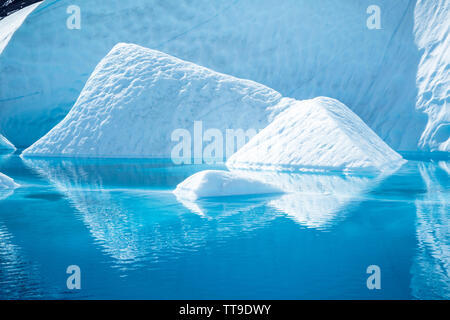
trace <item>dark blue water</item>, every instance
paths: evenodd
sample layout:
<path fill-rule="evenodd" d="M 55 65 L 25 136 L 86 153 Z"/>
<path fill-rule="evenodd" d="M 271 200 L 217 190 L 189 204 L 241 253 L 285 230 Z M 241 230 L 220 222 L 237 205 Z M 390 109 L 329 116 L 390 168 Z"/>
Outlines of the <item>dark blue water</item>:
<path fill-rule="evenodd" d="M 23 186 L 0 201 L 0 299 L 75 299 L 113 298 L 180 299 L 341 299 L 448 299 L 450 295 L 450 233 L 449 226 L 450 162 L 411 160 L 393 175 L 376 177 L 304 174 L 286 174 L 279 177 L 298 192 L 276 197 L 246 197 L 206 200 L 195 203 L 181 203 L 171 193 L 177 184 L 193 173 L 211 167 L 203 166 L 176 166 L 164 160 L 112 160 L 22 159 L 17 154 L 0 156 L 0 171 L 13 178 Z M 66 284 L 68 265 L 78 265 L 81 270 L 81 290 L 68 290 Z M 370 275 L 365 272 L 369 265 L 378 265 L 381 271 L 381 290 L 369 290 L 365 282 Z"/>

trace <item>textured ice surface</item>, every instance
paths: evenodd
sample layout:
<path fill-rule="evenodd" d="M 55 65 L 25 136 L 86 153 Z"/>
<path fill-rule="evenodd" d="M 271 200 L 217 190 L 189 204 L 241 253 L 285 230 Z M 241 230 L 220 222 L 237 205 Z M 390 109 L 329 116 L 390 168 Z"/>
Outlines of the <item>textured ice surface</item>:
<path fill-rule="evenodd" d="M 16 30 L 20 27 L 27 17 L 34 9 L 42 3 L 40 2 L 34 4 L 20 10 L 6 17 L 0 21 L 0 55 L 8 44 Z"/>
<path fill-rule="evenodd" d="M 245 175 L 241 175 L 232 172 L 217 170 L 206 170 L 197 173 L 189 177 L 178 185 L 174 192 L 175 195 L 180 198 L 190 200 L 194 200 L 202 198 L 215 197 L 242 195 L 251 195 L 270 194 L 281 193 L 281 190 L 270 184 L 265 183 Z"/>
<path fill-rule="evenodd" d="M 217 71 L 265 84 L 285 96 L 303 100 L 319 96 L 333 97 L 346 104 L 395 150 L 448 150 L 449 126 L 448 96 L 449 48 L 448 29 L 450 21 L 448 0 L 424 1 L 392 0 L 380 0 L 375 3 L 381 7 L 381 30 L 369 30 L 366 25 L 368 6 L 374 4 L 371 0 L 342 1 L 326 0 L 316 1 L 306 0 L 216 1 L 206 0 L 133 1 L 113 0 L 101 2 L 92 0 L 50 0 L 44 2 L 25 22 L 12 39 L 0 58 L 0 125 L 6 137 L 17 146 L 29 146 L 65 117 L 79 95 L 86 81 L 97 63 L 117 42 L 129 42 L 159 50 Z M 67 7 L 73 4 L 81 7 L 81 30 L 66 29 Z"/>
<path fill-rule="evenodd" d="M 195 121 L 202 121 L 204 129 L 213 128 L 225 132 L 227 128 L 258 129 L 265 127 L 274 112 L 273 108 L 281 99 L 281 95 L 274 90 L 251 81 L 234 78 L 176 58 L 157 51 L 130 44 L 118 44 L 112 50 L 98 65 L 89 79 L 76 103 L 64 120 L 55 127 L 46 135 L 25 151 L 23 155 L 48 155 L 112 157 L 170 157 L 173 147 L 179 143 L 177 139 L 172 143 L 172 133 L 178 129 L 187 129 L 191 131 L 191 137 L 195 139 L 192 128 Z"/>
<path fill-rule="evenodd" d="M 420 146 L 425 149 L 444 151 L 450 151 L 450 40 L 449 36 L 450 20 L 450 1 L 443 0 L 437 1 L 432 1 L 420 0 L 416 7 L 415 14 L 417 21 L 424 21 L 424 23 L 416 23 L 415 27 L 416 41 L 417 46 L 423 53 L 418 67 L 417 76 L 417 86 L 418 90 L 417 101 L 417 108 L 425 110 L 429 116 L 427 124 L 420 140 Z M 430 12 L 435 12 L 431 16 Z"/>
<path fill-rule="evenodd" d="M 405 161 L 371 130 L 361 119 L 342 103 L 331 98 L 319 97 L 311 100 L 292 101 L 291 105 L 276 117 L 274 121 L 256 135 L 245 145 L 228 159 L 227 166 L 234 168 L 281 169 L 324 170 L 375 170 L 380 171 L 393 170 Z"/>
<path fill-rule="evenodd" d="M 46 135 L 23 152 L 27 156 L 147 157 L 170 157 L 173 150 L 172 133 L 181 128 L 191 128 L 195 121 L 203 121 L 204 128 L 213 128 L 225 132 L 227 128 L 264 129 L 227 162 L 228 166 L 240 168 L 257 167 L 348 170 L 357 169 L 392 170 L 404 160 L 384 142 L 353 112 L 337 100 L 322 97 L 311 100 L 301 101 L 282 97 L 276 91 L 251 81 L 234 78 L 176 58 L 157 51 L 130 44 L 117 44 L 94 70 L 75 105 L 66 117 Z M 195 143 L 195 133 L 191 133 Z"/>
<path fill-rule="evenodd" d="M 15 150 L 15 147 L 11 144 L 12 143 L 5 138 L 5 137 L 0 134 L 0 150 L 6 149 L 11 150 Z"/>

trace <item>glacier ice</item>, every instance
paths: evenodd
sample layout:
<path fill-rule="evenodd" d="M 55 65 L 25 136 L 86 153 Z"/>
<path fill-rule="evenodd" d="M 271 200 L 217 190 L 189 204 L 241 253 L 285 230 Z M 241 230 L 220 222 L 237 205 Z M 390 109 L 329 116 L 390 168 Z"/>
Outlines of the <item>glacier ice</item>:
<path fill-rule="evenodd" d="M 386 142 L 396 150 L 434 150 L 449 151 L 448 71 L 449 55 L 448 27 L 450 22 L 448 0 L 433 1 L 385 0 L 376 1 L 382 9 L 381 30 L 369 30 L 366 26 L 366 8 L 373 3 L 367 0 L 345 1 L 276 0 L 249 1 L 173 0 L 161 2 L 143 0 L 129 1 L 60 0 L 46 1 L 33 12 L 12 38 L 0 59 L 0 127 L 7 138 L 19 147 L 29 146 L 65 117 L 79 95 L 85 83 L 98 61 L 118 42 L 131 42 L 170 54 L 220 72 L 262 83 L 287 96 L 302 100 L 320 96 L 333 97 L 346 104 Z M 66 29 L 67 8 L 70 4 L 81 6 L 82 19 L 80 31 Z"/>
<path fill-rule="evenodd" d="M 192 129 L 194 121 L 202 121 L 204 126 L 224 131 L 228 128 L 257 129 L 265 127 L 274 112 L 279 111 L 273 109 L 281 99 L 281 95 L 276 91 L 251 81 L 234 78 L 176 58 L 157 51 L 130 44 L 118 44 L 111 51 L 97 66 L 89 79 L 76 103 L 67 116 L 45 136 L 24 151 L 23 155 L 122 157 L 170 157 L 173 149 L 172 134 L 177 129 Z"/>
<path fill-rule="evenodd" d="M 14 145 L 3 136 L 0 133 L 0 150 L 6 149 L 9 150 L 15 150 L 15 149 Z"/>
<path fill-rule="evenodd" d="M 6 47 L 11 39 L 13 35 L 16 31 L 23 23 L 29 14 L 35 10 L 42 2 L 37 3 L 33 4 L 15 12 L 4 18 L 0 20 L 0 56 Z"/>
<path fill-rule="evenodd" d="M 268 169 L 289 170 L 293 169 L 310 170 L 334 170 L 353 171 L 358 170 L 375 171 L 389 171 L 394 170 L 405 161 L 371 130 L 361 119 L 342 103 L 334 99 L 323 97 L 319 97 L 314 99 L 302 101 L 293 101 L 288 108 L 280 113 L 271 123 L 228 159 L 227 166 L 233 168 Z"/>
<path fill-rule="evenodd" d="M 272 194 L 281 193 L 282 191 L 274 186 L 246 176 L 242 176 L 233 172 L 218 170 L 204 170 L 206 171 L 201 171 L 189 177 L 179 184 L 174 191 L 174 194 L 181 199 L 194 200 L 202 198 L 244 195 L 251 195 Z"/>
<path fill-rule="evenodd" d="M 417 109 L 426 110 L 428 117 L 427 125 L 421 136 L 419 144 L 421 148 L 427 150 L 450 151 L 450 107 L 448 104 L 450 100 L 450 41 L 449 37 L 450 13 L 450 1 L 433 1 L 419 0 L 415 10 L 415 16 L 418 21 L 426 21 L 426 23 L 417 23 L 415 26 L 416 42 L 417 46 L 423 53 L 418 67 L 417 76 L 417 86 L 418 90 L 417 101 Z M 435 12 L 431 16 L 430 12 Z"/>

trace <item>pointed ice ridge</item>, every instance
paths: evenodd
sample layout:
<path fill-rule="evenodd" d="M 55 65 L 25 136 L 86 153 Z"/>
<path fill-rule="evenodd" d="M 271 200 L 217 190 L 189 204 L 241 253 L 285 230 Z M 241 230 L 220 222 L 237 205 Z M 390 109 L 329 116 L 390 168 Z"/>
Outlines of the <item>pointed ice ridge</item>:
<path fill-rule="evenodd" d="M 18 187 L 19 185 L 15 183 L 13 179 L 5 175 L 0 172 L 0 189 L 13 189 Z"/>
<path fill-rule="evenodd" d="M 11 150 L 15 150 L 15 148 L 13 144 L 3 136 L 0 133 L 0 150 L 6 149 Z"/>
<path fill-rule="evenodd" d="M 19 186 L 13 179 L 5 175 L 0 172 L 0 200 L 4 199 L 11 195 L 14 191 L 14 189 L 18 188 Z"/>
<path fill-rule="evenodd" d="M 334 99 L 323 97 L 319 97 L 311 100 L 292 101 L 291 105 L 277 116 L 274 121 L 256 135 L 227 161 L 227 166 L 233 168 L 267 169 L 320 171 L 327 170 L 351 171 L 355 170 L 380 171 L 396 170 L 404 161 L 400 155 L 394 151 L 371 130 L 361 119 L 342 103 Z"/>

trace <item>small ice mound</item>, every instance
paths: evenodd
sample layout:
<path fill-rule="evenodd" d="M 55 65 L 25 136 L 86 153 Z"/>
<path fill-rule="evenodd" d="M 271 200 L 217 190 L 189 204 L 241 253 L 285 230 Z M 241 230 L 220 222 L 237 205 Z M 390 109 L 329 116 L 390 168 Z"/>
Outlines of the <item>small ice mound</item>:
<path fill-rule="evenodd" d="M 0 200 L 4 199 L 11 195 L 13 193 L 14 189 L 18 188 L 20 186 L 16 183 L 15 183 L 13 179 L 1 173 L 0 174 Z"/>
<path fill-rule="evenodd" d="M 76 102 L 66 117 L 47 134 L 24 151 L 23 155 L 29 156 L 126 157 L 157 157 L 191 159 L 192 156 L 175 151 L 182 141 L 188 141 L 187 135 L 194 136 L 194 122 L 200 122 L 205 130 L 212 128 L 225 132 L 229 128 L 239 128 L 245 131 L 251 129 L 263 129 L 268 123 L 273 111 L 270 107 L 277 106 L 282 96 L 274 90 L 252 81 L 235 78 L 177 58 L 158 51 L 131 44 L 119 43 L 101 61 L 94 70 Z"/>
<path fill-rule="evenodd" d="M 5 175 L 0 172 L 0 190 L 13 189 L 17 188 L 20 186 L 16 183 L 15 183 L 13 179 Z"/>
<path fill-rule="evenodd" d="M 282 193 L 281 189 L 274 186 L 254 179 L 247 176 L 240 175 L 232 172 L 217 170 L 206 170 L 197 173 L 189 177 L 178 185 L 174 192 L 177 197 L 181 199 L 191 200 L 196 200 L 202 198 L 220 197 L 244 195 L 257 195 Z"/>
<path fill-rule="evenodd" d="M 14 145 L 3 136 L 0 133 L 0 150 L 15 150 L 15 149 Z"/>
<path fill-rule="evenodd" d="M 266 169 L 271 170 L 289 169 L 317 171 L 331 170 L 348 171 L 389 171 L 397 169 L 405 160 L 372 131 L 358 116 L 342 103 L 334 99 L 324 97 L 320 97 L 310 100 L 298 101 L 292 100 L 291 105 L 277 116 L 273 121 L 226 161 L 229 168 Z"/>

